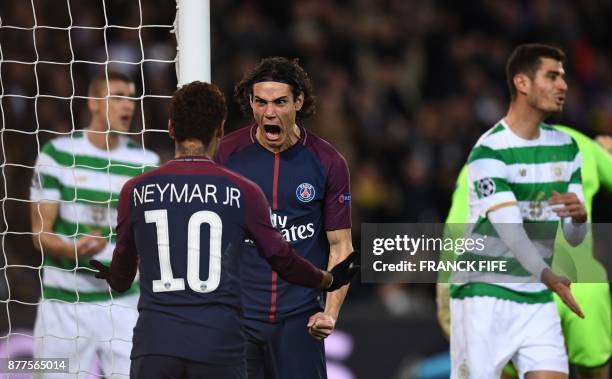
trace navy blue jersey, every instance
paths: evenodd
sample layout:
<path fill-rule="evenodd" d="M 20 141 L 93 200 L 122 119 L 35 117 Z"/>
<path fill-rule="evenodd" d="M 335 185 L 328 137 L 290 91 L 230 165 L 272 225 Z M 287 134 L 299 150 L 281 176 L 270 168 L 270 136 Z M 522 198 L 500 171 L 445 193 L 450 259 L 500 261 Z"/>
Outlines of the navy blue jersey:
<path fill-rule="evenodd" d="M 319 268 L 327 268 L 329 249 L 326 231 L 351 228 L 351 200 L 348 169 L 345 159 L 328 143 L 301 127 L 300 139 L 295 145 L 279 153 L 272 153 L 257 142 L 255 137 L 256 129 L 255 125 L 230 133 L 222 139 L 216 160 L 223 165 L 255 182 L 263 191 L 272 206 L 272 223 L 296 251 Z M 279 278 L 258 255 L 254 254 L 255 244 L 248 240 L 244 243 L 246 252 L 241 258 L 243 301 L 245 317 L 274 322 L 296 314 L 322 308 L 322 296 L 319 290 L 290 285 Z"/>
<path fill-rule="evenodd" d="M 141 293 L 138 307 L 139 317 L 134 332 L 132 358 L 153 354 L 173 356 L 206 363 L 223 364 L 236 364 L 244 359 L 244 337 L 241 324 L 240 275 L 240 253 L 246 253 L 239 248 L 244 238 L 250 238 L 258 244 L 261 253 L 281 276 L 301 284 L 316 287 L 320 284 L 323 274 L 311 264 L 298 257 L 271 224 L 269 207 L 260 189 L 253 183 L 205 158 L 183 157 L 169 162 L 158 168 L 129 180 L 122 189 L 118 207 L 118 236 L 111 266 L 111 276 L 114 281 L 133 281 L 137 265 L 140 272 Z"/>

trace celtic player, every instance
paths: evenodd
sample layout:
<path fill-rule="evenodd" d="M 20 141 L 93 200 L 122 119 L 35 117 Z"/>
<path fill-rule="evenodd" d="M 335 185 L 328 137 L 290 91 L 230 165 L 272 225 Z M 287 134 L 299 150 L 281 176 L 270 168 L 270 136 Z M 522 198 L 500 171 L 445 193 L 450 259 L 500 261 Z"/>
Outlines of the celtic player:
<path fill-rule="evenodd" d="M 575 142 L 570 136 L 541 123 L 549 114 L 561 111 L 567 89 L 562 62 L 565 55 L 558 49 L 543 45 L 520 45 L 508 60 L 507 73 L 512 100 L 507 116 L 479 139 L 469 158 L 468 172 L 470 187 L 470 220 L 475 223 L 473 234 L 487 236 L 487 245 L 479 259 L 504 259 L 516 266 L 512 272 L 456 275 L 454 280 L 461 283 L 451 289 L 451 357 L 453 378 L 474 377 L 498 378 L 507 361 L 512 360 L 523 378 L 568 378 L 567 358 L 558 315 L 552 297 L 551 289 L 581 318 L 583 314 L 571 295 L 568 280 L 553 273 L 547 263 L 552 253 L 558 222 L 562 221 L 564 238 L 573 245 L 579 244 L 585 236 L 586 212 L 583 205 L 580 173 L 581 157 Z"/>
<path fill-rule="evenodd" d="M 557 238 L 555 246 L 555 254 L 568 251 L 578 267 L 586 266 L 585 283 L 574 283 L 571 291 L 587 316 L 584 320 L 579 318 L 565 306 L 558 296 L 554 295 L 561 320 L 562 330 L 565 337 L 570 362 L 576 369 L 579 379 L 604 379 L 609 377 L 609 360 L 612 355 L 612 319 L 610 291 L 603 267 L 593 258 L 592 254 L 584 255 L 584 252 L 592 252 L 592 234 L 588 234 L 578 249 L 571 248 L 563 238 Z M 570 135 L 577 143 L 583 159 L 582 168 L 583 191 L 587 213 L 591 215 L 593 198 L 601 186 L 612 192 L 612 154 L 587 136 L 566 126 L 554 125 L 555 128 Z M 460 225 L 467 221 L 469 212 L 467 167 L 463 167 L 459 175 L 450 210 L 446 222 L 449 226 L 449 232 L 455 224 L 459 231 Z M 449 297 L 445 278 L 441 278 L 438 288 L 438 318 L 443 329 L 448 333 L 450 329 Z M 604 144 L 606 139 L 598 138 Z M 599 279 L 598 274 L 605 276 Z"/>
<path fill-rule="evenodd" d="M 94 355 L 98 354 L 106 377 L 129 374 L 132 331 L 137 318 L 138 286 L 134 285 L 124 294 L 111 293 L 105 282 L 97 280 L 86 262 L 93 256 L 102 261 L 110 261 L 115 243 L 115 231 L 117 216 L 116 204 L 121 187 L 127 180 L 159 163 L 158 155 L 133 143 L 121 133 L 129 130 L 135 107 L 133 97 L 136 90 L 130 78 L 118 72 L 109 72 L 95 77 L 90 85 L 88 107 L 91 114 L 90 124 L 86 129 L 53 140 L 43 146 L 37 160 L 31 188 L 31 212 L 33 240 L 44 260 L 42 295 L 38 310 L 34 333 L 36 338 L 35 357 L 48 358 L 69 358 L 71 378 L 85 376 Z"/>

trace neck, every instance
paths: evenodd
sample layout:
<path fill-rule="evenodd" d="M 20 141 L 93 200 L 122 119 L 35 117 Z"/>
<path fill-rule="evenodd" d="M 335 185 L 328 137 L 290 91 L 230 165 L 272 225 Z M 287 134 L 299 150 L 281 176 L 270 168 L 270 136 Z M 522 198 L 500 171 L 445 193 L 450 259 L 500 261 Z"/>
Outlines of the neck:
<path fill-rule="evenodd" d="M 119 142 L 119 136 L 115 133 L 111 131 L 107 132 L 103 132 L 90 127 L 86 133 L 86 137 L 92 145 L 100 149 L 109 151 L 114 149 L 118 146 Z"/>
<path fill-rule="evenodd" d="M 211 150 L 212 146 L 205 146 L 201 141 L 192 139 L 188 139 L 180 142 L 175 142 L 175 158 L 179 158 L 187 156 L 194 156 L 203 157 L 211 159 L 214 154 Z"/>
<path fill-rule="evenodd" d="M 258 142 L 262 146 L 266 149 L 274 153 L 279 153 L 290 148 L 298 142 L 301 135 L 300 129 L 295 123 L 291 129 L 287 137 L 281 146 L 278 147 L 274 146 L 267 146 L 265 138 L 262 134 L 261 128 L 257 127 L 255 137 Z"/>
<path fill-rule="evenodd" d="M 529 106 L 523 102 L 515 99 L 511 104 L 505 119 L 507 125 L 516 135 L 524 139 L 535 139 L 539 137 L 539 124 L 546 118 L 546 114 L 541 111 Z"/>

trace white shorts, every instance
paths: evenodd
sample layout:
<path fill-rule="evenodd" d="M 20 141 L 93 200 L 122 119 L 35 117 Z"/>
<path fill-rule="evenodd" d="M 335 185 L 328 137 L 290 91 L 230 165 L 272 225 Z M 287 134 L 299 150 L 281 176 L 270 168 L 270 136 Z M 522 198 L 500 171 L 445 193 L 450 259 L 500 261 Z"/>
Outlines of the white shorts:
<path fill-rule="evenodd" d="M 34 356 L 38 358 L 69 358 L 69 374 L 50 374 L 48 378 L 85 378 L 89 376 L 89 372 L 94 356 L 98 356 L 106 378 L 124 378 L 129 376 L 130 368 L 130 355 L 132 344 L 132 334 L 138 315 L 136 307 L 139 295 L 135 294 L 116 298 L 112 301 L 93 303 L 68 303 L 56 300 L 44 300 L 38 306 L 38 311 L 34 329 L 35 341 Z"/>
<path fill-rule="evenodd" d="M 532 304 L 527 304 L 490 297 L 470 297 L 462 299 L 451 299 L 451 379 L 498 379 L 505 365 L 512 360 L 521 378 L 529 371 L 553 371 L 565 373 L 569 372 L 567 355 L 555 302 Z"/>

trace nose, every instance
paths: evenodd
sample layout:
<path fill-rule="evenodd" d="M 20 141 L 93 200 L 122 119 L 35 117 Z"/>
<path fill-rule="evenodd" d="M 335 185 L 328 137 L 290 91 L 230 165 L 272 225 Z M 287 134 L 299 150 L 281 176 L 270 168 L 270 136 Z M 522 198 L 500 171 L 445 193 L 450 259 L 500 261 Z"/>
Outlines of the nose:
<path fill-rule="evenodd" d="M 265 108 L 264 115 L 267 118 L 274 118 L 275 116 L 275 111 L 274 106 L 270 101 L 266 106 Z"/>
<path fill-rule="evenodd" d="M 135 101 L 131 99 L 127 98 L 124 98 L 123 101 L 123 107 L 127 109 L 133 109 L 135 106 Z"/>
<path fill-rule="evenodd" d="M 568 86 L 566 80 L 562 78 L 560 78 L 558 86 L 561 91 L 566 92 L 568 90 Z"/>

